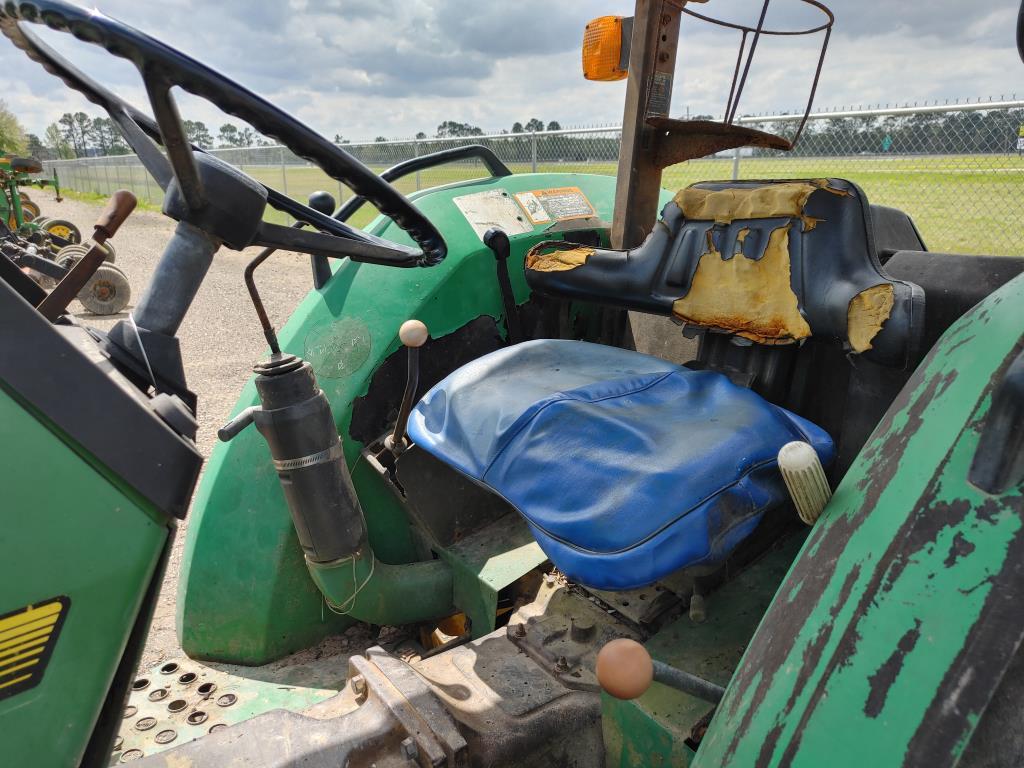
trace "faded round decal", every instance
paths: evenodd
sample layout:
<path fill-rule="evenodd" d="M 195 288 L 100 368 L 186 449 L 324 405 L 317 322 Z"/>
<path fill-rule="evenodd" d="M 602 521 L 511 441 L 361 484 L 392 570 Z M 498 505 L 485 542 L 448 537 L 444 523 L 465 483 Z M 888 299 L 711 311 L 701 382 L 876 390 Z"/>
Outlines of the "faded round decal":
<path fill-rule="evenodd" d="M 305 357 L 312 365 L 318 378 L 344 378 L 359 369 L 369 357 L 371 346 L 371 340 L 368 328 L 364 322 L 355 318 L 346 318 L 336 323 L 315 328 L 308 333 L 305 340 Z"/>

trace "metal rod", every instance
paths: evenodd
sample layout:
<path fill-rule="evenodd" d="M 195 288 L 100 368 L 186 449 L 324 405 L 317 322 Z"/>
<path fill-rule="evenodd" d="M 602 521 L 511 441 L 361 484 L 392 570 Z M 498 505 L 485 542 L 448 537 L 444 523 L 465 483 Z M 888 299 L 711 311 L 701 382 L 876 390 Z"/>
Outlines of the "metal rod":
<path fill-rule="evenodd" d="M 726 693 L 724 688 L 702 678 L 671 666 L 658 660 L 652 660 L 654 672 L 653 679 L 656 681 L 700 699 L 718 705 Z"/>
<path fill-rule="evenodd" d="M 795 146 L 801 135 L 808 119 L 808 115 L 812 106 L 819 81 L 831 33 L 831 26 L 825 30 L 825 35 L 807 103 L 804 111 L 804 115 L 793 138 L 791 140 L 791 144 Z"/>
<path fill-rule="evenodd" d="M 727 118 L 723 121 L 728 123 L 728 116 L 734 111 L 733 106 L 733 97 L 734 97 L 739 69 L 746 43 L 748 32 L 747 30 L 743 30 L 741 38 L 741 44 L 739 48 L 729 95 L 724 113 Z"/>
<path fill-rule="evenodd" d="M 276 248 L 265 248 L 247 265 L 244 271 L 244 280 L 265 337 L 270 347 L 272 354 L 277 354 L 281 352 L 278 340 L 254 281 L 254 270 L 275 252 Z"/>
<path fill-rule="evenodd" d="M 407 381 L 397 420 L 391 438 L 391 451 L 396 452 L 401 452 L 405 446 L 404 436 L 409 416 L 412 408 L 419 382 L 419 372 L 418 359 L 419 347 L 408 346 Z"/>
<path fill-rule="evenodd" d="M 740 100 L 759 39 L 761 35 L 765 19 L 771 0 L 764 0 L 762 9 L 746 61 L 744 67 L 743 74 L 740 80 L 736 94 L 732 112 L 726 116 L 725 122 L 729 123 L 735 118 L 735 109 Z"/>

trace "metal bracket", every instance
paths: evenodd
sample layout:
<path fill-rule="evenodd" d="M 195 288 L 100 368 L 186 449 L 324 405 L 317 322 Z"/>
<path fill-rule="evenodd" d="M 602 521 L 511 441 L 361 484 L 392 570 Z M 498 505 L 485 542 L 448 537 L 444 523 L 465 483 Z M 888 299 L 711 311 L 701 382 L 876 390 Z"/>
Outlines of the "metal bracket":
<path fill-rule="evenodd" d="M 647 118 L 647 124 L 657 131 L 653 149 L 653 163 L 659 170 L 695 158 L 708 156 L 724 150 L 747 146 L 788 151 L 794 146 L 787 139 L 765 132 L 730 124 L 699 120 L 685 121 L 664 117 Z"/>

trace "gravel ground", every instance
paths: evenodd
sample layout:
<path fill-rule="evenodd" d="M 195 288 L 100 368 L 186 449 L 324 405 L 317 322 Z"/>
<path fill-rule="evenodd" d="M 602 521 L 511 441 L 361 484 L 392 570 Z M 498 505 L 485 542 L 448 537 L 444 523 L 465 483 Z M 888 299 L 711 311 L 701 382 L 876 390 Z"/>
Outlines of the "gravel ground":
<path fill-rule="evenodd" d="M 242 387 L 251 375 L 251 366 L 266 353 L 266 344 L 243 282 L 243 269 L 258 249 L 250 249 L 240 253 L 222 248 L 217 254 L 192 307 L 178 332 L 187 379 L 199 402 L 197 444 L 206 459 L 216 441 L 216 430 L 226 421 Z M 133 292 L 129 310 L 139 301 L 176 223 L 157 212 L 136 210 L 113 239 L 117 252 L 116 263 L 128 276 Z M 267 311 L 278 328 L 312 285 L 308 255 L 280 252 L 259 270 L 258 283 Z M 188 521 L 186 517 L 176 538 L 140 667 L 181 656 L 174 623 L 176 588 Z M 57 204 L 50 190 L 31 190 L 31 195 L 40 205 L 43 215 L 72 221 L 87 238 L 103 204 L 68 199 Z M 372 643 L 367 628 L 352 627 L 343 638 L 330 638 L 319 646 L 276 664 L 281 667 L 361 648 Z M 127 313 L 102 317 L 91 314 L 74 301 L 72 308 L 81 323 L 107 330 Z"/>

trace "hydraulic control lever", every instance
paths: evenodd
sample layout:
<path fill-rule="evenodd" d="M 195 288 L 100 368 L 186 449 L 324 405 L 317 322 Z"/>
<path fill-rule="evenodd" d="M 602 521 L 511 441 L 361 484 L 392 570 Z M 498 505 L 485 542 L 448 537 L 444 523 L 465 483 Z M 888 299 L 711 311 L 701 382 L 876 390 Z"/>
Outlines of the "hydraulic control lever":
<path fill-rule="evenodd" d="M 598 654 L 596 662 L 596 674 L 599 684 L 604 691 L 618 699 L 628 700 L 637 698 L 645 693 L 653 680 L 715 705 L 721 701 L 725 692 L 724 688 L 702 678 L 652 658 L 644 646 L 629 638 L 617 638 L 605 644 Z"/>
<path fill-rule="evenodd" d="M 502 299 L 506 320 L 509 342 L 514 345 L 522 341 L 523 337 L 520 320 L 511 282 L 508 266 L 508 261 L 510 254 L 510 242 L 507 234 L 499 228 L 487 229 L 483 237 L 483 242 L 493 253 L 496 263 L 496 272 Z"/>
<path fill-rule="evenodd" d="M 115 234 L 137 205 L 137 199 L 129 190 L 121 190 L 115 191 L 95 225 L 90 248 L 53 290 L 37 305 L 37 310 L 52 323 L 62 314 L 104 261 L 106 252 L 102 245 Z"/>
<path fill-rule="evenodd" d="M 425 324 L 418 320 L 412 319 L 404 322 L 399 328 L 399 338 L 408 351 L 408 359 L 407 381 L 394 430 L 384 441 L 385 448 L 397 457 L 409 447 L 404 435 L 418 386 L 419 380 L 418 354 L 420 347 L 429 339 L 429 332 Z"/>

